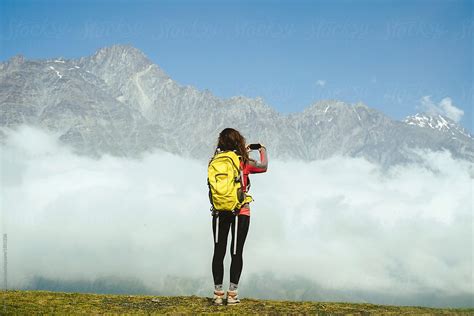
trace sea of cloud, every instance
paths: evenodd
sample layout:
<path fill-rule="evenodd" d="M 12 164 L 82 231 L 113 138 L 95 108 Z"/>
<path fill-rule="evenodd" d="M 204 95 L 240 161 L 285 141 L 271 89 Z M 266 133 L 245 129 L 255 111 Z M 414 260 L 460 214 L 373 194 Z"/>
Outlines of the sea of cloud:
<path fill-rule="evenodd" d="M 310 280 L 325 288 L 339 291 L 356 290 L 385 294 L 402 293 L 415 296 L 427 292 L 437 292 L 452 296 L 473 294 L 473 187 L 472 164 L 466 161 L 453 159 L 448 152 L 424 152 L 424 165 L 414 164 L 383 169 L 363 159 L 339 157 L 313 162 L 298 161 L 284 162 L 273 159 L 269 148 L 269 166 L 267 173 L 251 175 L 253 198 L 250 228 L 244 251 L 244 269 L 241 280 L 243 285 L 253 275 L 269 272 L 281 279 L 298 276 Z M 10 287 L 23 287 L 35 276 L 66 279 L 92 279 L 107 275 L 138 278 L 151 288 L 160 288 L 164 276 L 173 276 L 208 279 L 207 287 L 212 288 L 211 262 L 213 243 L 206 180 L 207 173 L 206 162 L 188 159 L 157 150 L 139 160 L 106 156 L 96 159 L 75 155 L 70 148 L 57 142 L 57 135 L 30 127 L 25 126 L 9 134 L 1 148 L 1 230 L 8 235 L 8 274 Z M 226 281 L 229 262 L 226 258 Z"/>

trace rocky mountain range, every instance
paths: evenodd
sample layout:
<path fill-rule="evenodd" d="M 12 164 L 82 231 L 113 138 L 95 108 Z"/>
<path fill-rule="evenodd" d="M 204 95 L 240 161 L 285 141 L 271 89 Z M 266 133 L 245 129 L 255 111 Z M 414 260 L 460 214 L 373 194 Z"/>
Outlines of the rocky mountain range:
<path fill-rule="evenodd" d="M 218 134 L 224 127 L 233 127 L 241 131 L 249 143 L 258 141 L 264 143 L 272 157 L 284 160 L 294 159 L 309 160 L 322 159 L 337 155 L 364 157 L 385 166 L 419 160 L 420 156 L 411 149 L 423 148 L 435 151 L 447 149 L 456 157 L 474 161 L 474 140 L 468 132 L 451 120 L 438 114 L 419 113 L 402 121 L 393 120 L 382 113 L 361 103 L 349 104 L 335 100 L 318 101 L 299 113 L 281 114 L 268 105 L 260 98 L 253 99 L 241 96 L 223 99 L 217 97 L 207 90 L 201 91 L 191 86 L 182 86 L 170 78 L 160 67 L 153 63 L 139 50 L 131 46 L 117 45 L 100 49 L 94 55 L 76 59 L 25 60 L 20 54 L 0 64 L 0 136 L 4 139 L 6 129 L 25 124 L 37 126 L 59 133 L 61 141 L 71 145 L 78 154 L 99 157 L 105 153 L 118 156 L 139 157 L 144 153 L 158 148 L 170 152 L 207 161 L 213 153 Z"/>

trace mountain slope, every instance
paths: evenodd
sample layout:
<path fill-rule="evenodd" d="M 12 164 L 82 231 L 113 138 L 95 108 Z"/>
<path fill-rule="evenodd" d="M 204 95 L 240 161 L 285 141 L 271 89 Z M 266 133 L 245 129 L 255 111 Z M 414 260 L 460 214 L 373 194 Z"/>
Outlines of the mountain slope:
<path fill-rule="evenodd" d="M 140 51 L 130 46 L 116 45 L 98 50 L 94 55 L 77 59 L 26 60 L 19 55 L 0 65 L 0 124 L 4 133 L 6 128 L 13 128 L 23 123 L 37 125 L 58 132 L 62 141 L 72 145 L 78 153 L 97 157 L 104 153 L 123 156 L 138 156 L 145 152 L 158 148 L 185 156 L 205 160 L 212 154 L 218 134 L 222 129 L 229 126 L 239 129 L 249 142 L 264 142 L 271 151 L 272 157 L 288 160 L 293 159 L 311 160 L 322 159 L 336 155 L 360 157 L 385 165 L 416 161 L 420 157 L 411 149 L 449 150 L 453 156 L 474 161 L 474 140 L 469 134 L 454 139 L 445 130 L 421 126 L 416 119 L 408 119 L 403 122 L 393 120 L 361 103 L 352 105 L 335 100 L 323 100 L 315 103 L 300 113 L 285 115 L 278 113 L 260 98 L 251 99 L 241 96 L 224 99 L 217 98 L 208 91 L 200 91 L 193 87 L 179 85 Z M 463 129 L 453 122 L 449 122 L 450 131 Z"/>

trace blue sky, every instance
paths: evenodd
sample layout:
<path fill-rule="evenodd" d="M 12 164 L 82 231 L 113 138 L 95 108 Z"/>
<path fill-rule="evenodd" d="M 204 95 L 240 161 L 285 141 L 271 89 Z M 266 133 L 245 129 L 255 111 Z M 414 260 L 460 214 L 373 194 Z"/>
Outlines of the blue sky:
<path fill-rule="evenodd" d="M 473 40 L 474 26 L 472 1 L 232 1 L 3 1 L 0 5 L 1 30 L 0 59 L 4 61 L 17 54 L 22 54 L 28 58 L 48 58 L 60 56 L 72 58 L 93 54 L 98 48 L 114 44 L 130 44 L 141 50 L 179 83 L 209 90 L 221 97 L 240 95 L 252 97 L 261 96 L 270 105 L 282 113 L 298 112 L 319 99 L 338 99 L 352 103 L 361 101 L 395 119 L 399 119 L 422 110 L 422 97 L 429 96 L 435 108 L 445 98 L 450 97 L 452 105 L 464 111 L 460 123 L 472 132 L 473 76 Z"/>

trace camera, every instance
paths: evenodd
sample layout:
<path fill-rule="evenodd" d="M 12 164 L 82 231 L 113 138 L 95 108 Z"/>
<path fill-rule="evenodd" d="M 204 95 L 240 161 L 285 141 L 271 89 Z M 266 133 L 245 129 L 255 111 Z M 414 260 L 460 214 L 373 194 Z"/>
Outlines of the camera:
<path fill-rule="evenodd" d="M 249 147 L 250 150 L 257 150 L 261 148 L 262 147 L 261 144 L 250 144 Z"/>

